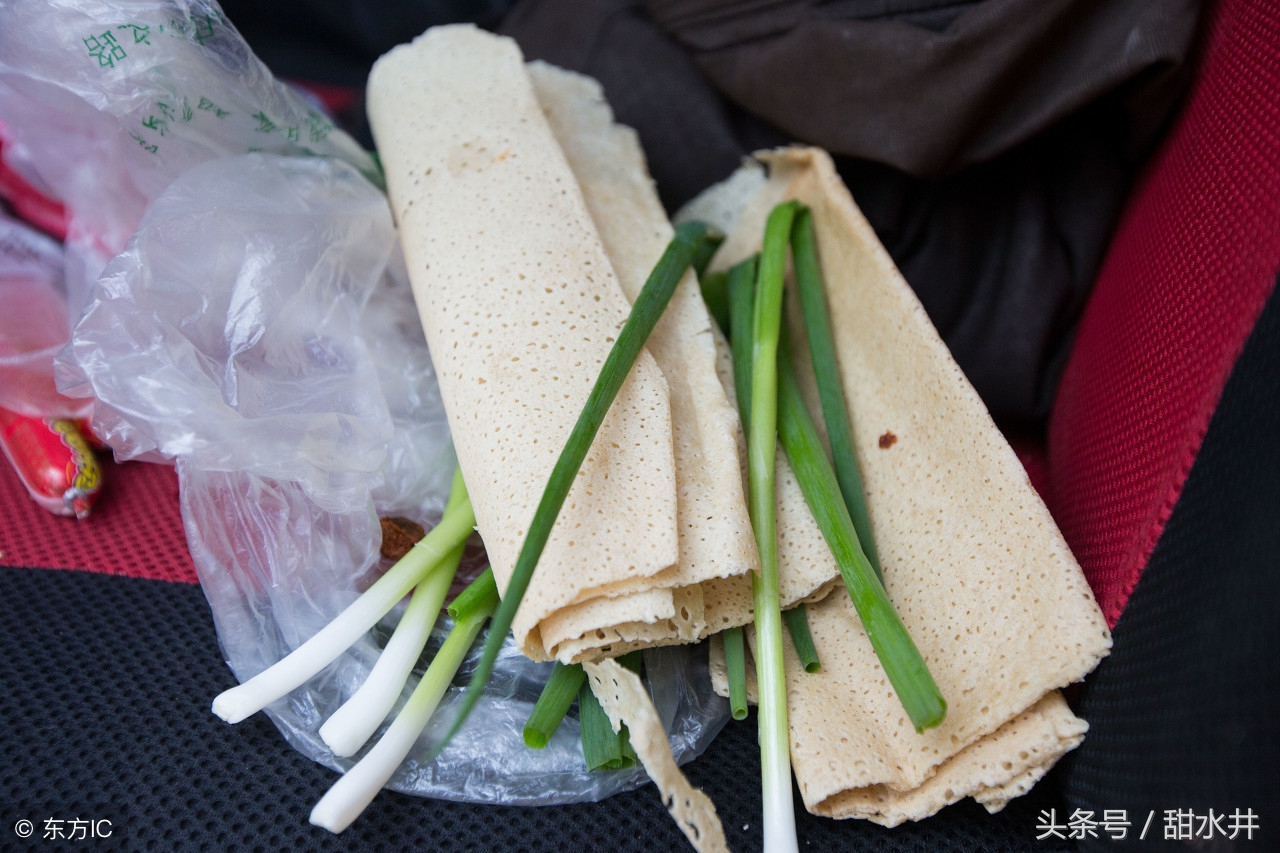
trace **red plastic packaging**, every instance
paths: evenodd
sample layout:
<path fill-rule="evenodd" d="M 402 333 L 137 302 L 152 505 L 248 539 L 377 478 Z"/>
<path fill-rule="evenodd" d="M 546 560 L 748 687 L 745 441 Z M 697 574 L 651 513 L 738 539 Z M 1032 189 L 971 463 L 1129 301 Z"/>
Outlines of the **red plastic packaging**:
<path fill-rule="evenodd" d="M 0 408 L 0 444 L 31 497 L 42 507 L 58 515 L 83 518 L 88 515 L 101 489 L 102 471 L 88 442 L 75 420 L 31 417 Z"/>

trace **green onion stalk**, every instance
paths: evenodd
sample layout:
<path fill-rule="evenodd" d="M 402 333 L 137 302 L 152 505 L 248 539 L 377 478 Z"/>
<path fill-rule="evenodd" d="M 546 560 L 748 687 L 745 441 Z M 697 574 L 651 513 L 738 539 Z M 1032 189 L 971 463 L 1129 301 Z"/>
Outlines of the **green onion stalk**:
<path fill-rule="evenodd" d="M 860 545 L 859 539 L 814 425 L 805 406 L 784 341 L 780 370 L 778 405 L 780 439 L 808 505 L 832 553 L 873 648 L 917 732 L 939 725 L 945 717 L 946 704 L 922 657 L 892 605 L 884 587 Z"/>
<path fill-rule="evenodd" d="M 212 712 L 229 723 L 238 723 L 297 688 L 321 671 L 364 635 L 398 602 L 441 565 L 452 552 L 463 545 L 475 526 L 474 514 L 469 498 L 464 495 L 435 527 L 400 560 L 331 622 L 283 659 L 247 681 L 220 694 L 212 703 Z M 461 474 L 455 473 L 454 491 L 461 489 Z"/>
<path fill-rule="evenodd" d="M 534 749 L 545 748 L 578 694 L 586 679 L 582 665 L 557 662 L 534 707 L 523 729 L 522 736 L 526 745 Z"/>
<path fill-rule="evenodd" d="M 723 299 L 723 306 L 715 313 L 723 331 L 730 338 L 734 376 L 735 394 L 744 432 L 749 432 L 752 391 L 751 378 L 752 338 L 751 329 L 753 322 L 755 286 L 759 256 L 753 255 L 734 265 L 724 275 L 723 284 L 715 280 L 708 281 L 717 302 Z M 733 627 L 722 633 L 726 656 L 726 666 L 732 716 L 739 721 L 747 716 L 745 642 L 741 627 Z M 723 294 L 716 293 L 715 288 L 723 286 Z M 741 334 L 730 336 L 733 329 L 739 330 Z"/>
<path fill-rule="evenodd" d="M 797 214 L 791 234 L 796 283 L 825 426 L 839 488 L 852 520 L 864 553 L 878 577 L 882 578 L 880 563 L 872 532 L 861 475 L 853 443 L 847 403 L 843 387 L 818 259 L 811 209 L 805 207 Z"/>
<path fill-rule="evenodd" d="M 337 756 L 351 756 L 370 738 L 393 708 L 420 657 L 446 597 L 465 549 L 465 543 L 454 548 L 435 569 L 415 588 L 409 603 L 389 640 L 362 685 L 319 729 L 320 737 Z M 446 515 L 457 512 L 467 493 L 460 474 L 456 474 L 445 511 Z"/>
<path fill-rule="evenodd" d="M 777 445 L 778 353 L 788 243 L 797 203 L 785 202 L 774 208 L 767 221 L 757 277 L 752 327 L 749 420 L 747 427 L 749 512 L 759 552 L 760 572 L 752 577 L 754 620 L 756 635 L 755 655 L 759 706 L 758 722 L 764 802 L 763 819 L 764 849 L 771 851 L 797 850 L 790 762 L 776 527 L 775 458 Z"/>
<path fill-rule="evenodd" d="M 782 613 L 798 657 L 805 671 L 809 673 L 818 672 L 821 668 L 820 660 L 811 634 L 807 617 L 806 604 L 802 603 Z"/>
<path fill-rule="evenodd" d="M 536 510 L 501 602 L 493 618 L 492 626 L 452 727 L 430 756 L 437 755 L 465 723 L 492 672 L 498 654 L 571 486 L 610 407 L 685 272 L 699 256 L 708 234 L 707 226 L 699 221 L 677 225 L 673 238 L 644 285 L 607 357 L 585 405 L 553 469 Z"/>
<path fill-rule="evenodd" d="M 381 790 L 410 752 L 451 683 L 477 636 L 498 605 L 498 593 L 491 570 L 487 569 L 459 597 L 468 596 L 461 607 L 456 600 L 450 611 L 456 621 L 441 647 L 400 712 L 384 734 L 362 759 L 346 772 L 317 803 L 310 814 L 310 823 L 338 834 L 347 828 Z"/>

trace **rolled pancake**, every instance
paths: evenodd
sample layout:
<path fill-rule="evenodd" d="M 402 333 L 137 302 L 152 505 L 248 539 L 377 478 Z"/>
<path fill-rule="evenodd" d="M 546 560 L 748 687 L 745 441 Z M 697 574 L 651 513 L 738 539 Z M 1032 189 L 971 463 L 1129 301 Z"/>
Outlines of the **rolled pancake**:
<path fill-rule="evenodd" d="M 687 273 L 647 344 L 667 378 L 671 396 L 680 518 L 680 565 L 646 580 L 650 587 L 678 582 L 675 603 L 682 618 L 633 623 L 571 639 L 556 637 L 560 658 L 571 661 L 590 657 L 603 647 L 611 657 L 647 646 L 698 640 L 724 628 L 752 621 L 751 581 L 747 571 L 759 565 L 745 501 L 745 443 L 737 413 L 729 353 L 701 298 L 695 275 Z M 529 66 L 537 97 L 578 181 L 624 292 L 633 300 L 673 232 L 652 182 L 636 132 L 616 123 L 597 81 L 536 61 Z M 785 458 L 778 453 L 776 502 L 780 571 L 780 595 L 784 606 L 819 599 L 832 589 L 838 570 Z M 743 200 L 752 189 L 747 215 L 766 215 L 772 200 L 769 192 L 754 192 L 761 182 L 743 184 Z"/>
<path fill-rule="evenodd" d="M 370 79 L 369 111 L 420 312 L 438 372 L 459 459 L 501 590 L 505 589 L 526 528 L 549 472 L 630 304 L 673 235 L 632 130 L 616 125 L 595 81 L 539 64 L 523 68 L 514 42 L 462 26 L 437 28 L 380 59 Z M 737 413 L 720 383 L 711 321 L 691 272 L 678 288 L 623 393 L 609 415 L 556 526 L 512 629 L 523 652 L 536 659 L 585 660 L 655 645 L 694 641 L 708 634 L 701 583 L 739 576 L 745 583 L 757 560 L 740 477 Z"/>
<path fill-rule="evenodd" d="M 385 171 L 409 276 L 440 384 L 455 448 L 500 590 L 505 590 L 543 489 L 629 309 L 569 166 L 542 113 L 515 43 L 468 26 L 432 28 L 410 44 L 399 46 L 376 62 L 368 84 L 368 113 Z M 667 385 L 652 357 L 643 352 L 610 410 L 572 487 L 512 627 L 522 652 L 536 660 L 549 658 L 538 625 L 555 612 L 668 568 L 678 557 L 676 480 Z M 659 612 L 650 595 L 635 602 L 621 595 L 596 610 L 600 628 L 652 618 Z"/>
<path fill-rule="evenodd" d="M 1079 740 L 1083 726 L 1054 694 L 1057 689 L 1084 677 L 1110 649 L 1110 634 L 1081 571 L 1018 460 L 836 174 L 829 157 L 817 149 L 790 149 L 761 156 L 770 167 L 769 183 L 760 191 L 773 200 L 795 197 L 811 207 L 840 366 L 886 589 L 950 706 L 942 726 L 916 734 L 878 662 L 847 594 L 837 592 L 809 609 L 809 623 L 823 664 L 820 673 L 806 674 L 789 649 L 787 683 L 793 766 L 807 809 L 818 814 L 866 817 L 888 825 L 925 816 L 961 796 L 972 794 L 994 806 L 1034 779 Z M 764 216 L 744 213 L 725 247 L 725 264 L 758 247 Z M 1033 752 L 1020 746 L 1030 740 L 1042 746 Z"/>
<path fill-rule="evenodd" d="M 598 655 L 602 648 L 612 657 L 637 648 L 701 639 L 727 627 L 750 623 L 754 605 L 748 573 L 759 564 L 745 502 L 745 441 L 738 419 L 729 350 L 702 301 L 694 275 L 689 272 L 647 344 L 667 378 L 671 396 L 680 518 L 681 565 L 646 580 L 650 588 L 680 580 L 674 596 L 679 618 L 630 623 L 568 639 L 555 634 L 560 659 L 579 660 Z M 578 182 L 624 292 L 633 300 L 673 232 L 648 173 L 639 139 L 631 129 L 617 124 L 596 80 L 535 61 L 529 67 L 536 94 Z M 778 453 L 776 506 L 780 570 L 780 596 L 784 607 L 822 598 L 834 587 L 838 571 L 784 455 Z M 748 175 L 731 203 L 735 212 L 764 217 L 775 199 Z M 727 210 L 707 218 L 728 233 Z M 729 251 L 742 238 L 729 232 Z"/>
<path fill-rule="evenodd" d="M 708 634 L 700 582 L 743 575 L 759 565 L 742 486 L 736 436 L 739 430 L 738 416 L 720 381 L 711 321 L 692 270 L 687 272 L 646 344 L 666 378 L 670 395 L 677 490 L 680 558 L 676 565 L 642 582 L 648 588 L 675 587 L 687 616 L 674 621 L 681 629 L 675 638 L 660 622 L 619 626 L 599 638 L 557 626 L 543 626 L 544 643 L 566 649 L 566 658 L 577 658 L 606 639 L 612 656 L 636 647 L 675 640 L 688 642 Z M 648 173 L 642 149 L 634 130 L 617 124 L 598 83 L 590 78 L 537 62 L 528 65 L 537 98 L 578 182 L 625 296 L 633 301 L 674 233 Z"/>

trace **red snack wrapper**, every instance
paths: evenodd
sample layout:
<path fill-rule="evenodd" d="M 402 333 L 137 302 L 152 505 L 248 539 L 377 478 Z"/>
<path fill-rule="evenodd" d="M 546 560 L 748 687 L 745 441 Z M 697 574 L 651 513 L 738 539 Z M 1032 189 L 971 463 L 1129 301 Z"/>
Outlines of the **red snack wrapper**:
<path fill-rule="evenodd" d="M 101 489 L 102 479 L 101 469 L 86 438 L 75 421 L 63 419 L 31 417 L 0 408 L 0 445 L 31 496 L 40 506 L 56 514 L 83 518 L 88 515 Z"/>

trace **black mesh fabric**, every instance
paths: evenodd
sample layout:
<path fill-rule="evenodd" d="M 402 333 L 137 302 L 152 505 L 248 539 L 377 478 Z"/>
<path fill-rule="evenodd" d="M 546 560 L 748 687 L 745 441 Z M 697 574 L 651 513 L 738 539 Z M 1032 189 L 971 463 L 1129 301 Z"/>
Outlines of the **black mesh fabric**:
<path fill-rule="evenodd" d="M 219 654 L 207 605 L 197 586 L 78 572 L 1 568 L 0 581 L 0 850 L 90 849 L 144 851 L 205 850 L 296 850 L 661 851 L 691 849 L 665 812 L 652 785 L 596 804 L 539 808 L 460 805 L 383 792 L 348 831 L 337 837 L 306 822 L 310 809 L 336 776 L 293 751 L 262 714 L 230 727 L 209 712 L 211 697 L 234 682 Z M 835 821 L 808 816 L 796 800 L 802 849 L 915 853 L 1075 849 L 1072 844 L 1035 842 L 1039 810 L 1063 807 L 1055 786 L 1050 779 L 994 817 L 970 801 L 950 807 L 930 820 L 889 830 L 860 821 Z M 760 849 L 758 756 L 754 718 L 730 725 L 706 754 L 686 768 L 689 778 L 714 798 L 732 849 L 741 853 Z M 74 819 L 111 822 L 111 838 L 58 842 L 42 840 L 48 818 L 60 820 L 65 834 Z M 31 820 L 35 833 L 24 842 L 13 830 L 19 820 Z"/>
<path fill-rule="evenodd" d="M 1114 632 L 1114 651 L 1087 680 L 1079 710 L 1092 726 L 1083 746 L 1066 761 L 1068 806 L 1091 811 L 1100 819 L 1104 809 L 1126 810 L 1135 826 L 1127 843 L 1146 849 L 1162 846 L 1260 850 L 1280 850 L 1280 778 L 1277 774 L 1280 740 L 1273 717 L 1280 686 L 1280 448 L 1280 292 L 1273 293 L 1230 378 L 1183 491 L 1160 540 Z M 1105 837 L 1085 840 L 1082 849 L 1115 850 L 1116 843 Z M 1245 830 L 1248 809 L 1258 818 L 1251 840 Z M 1151 823 L 1145 841 L 1135 838 L 1150 815 Z M 1234 839 L 1221 837 L 1217 828 L 1236 830 Z M 1228 818 L 1210 826 L 1210 812 Z M 1238 808 L 1245 820 L 1232 819 Z"/>

